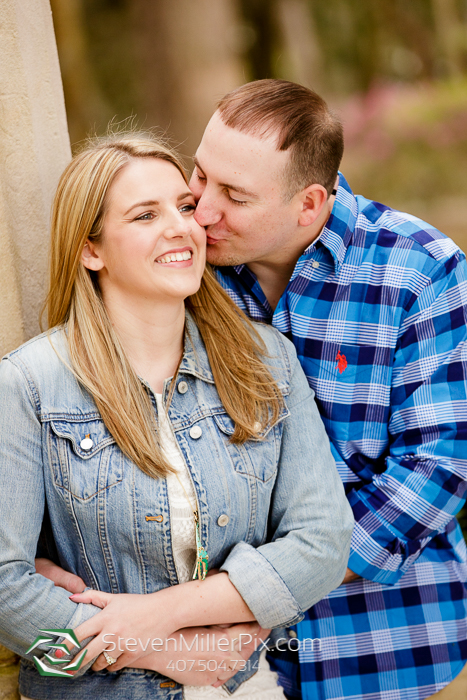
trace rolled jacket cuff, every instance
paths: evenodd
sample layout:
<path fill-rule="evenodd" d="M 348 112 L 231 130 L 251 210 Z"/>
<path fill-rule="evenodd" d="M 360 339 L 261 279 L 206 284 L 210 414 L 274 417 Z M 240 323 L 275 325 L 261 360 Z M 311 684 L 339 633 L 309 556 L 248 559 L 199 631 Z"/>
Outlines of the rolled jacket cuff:
<path fill-rule="evenodd" d="M 303 619 L 304 615 L 296 600 L 284 582 L 282 578 L 271 564 L 258 550 L 245 542 L 241 542 L 235 546 L 221 567 L 221 571 L 226 571 L 231 582 L 238 591 L 252 612 L 259 624 L 265 629 L 289 626 L 295 624 Z"/>
<path fill-rule="evenodd" d="M 67 629 L 74 629 L 101 611 L 101 609 L 91 604 L 79 603 L 76 610 L 67 625 Z M 80 668 L 73 674 L 73 678 L 82 676 L 92 665 L 95 661 L 97 657 L 88 660 L 87 655 Z M 93 639 L 93 637 L 89 637 L 80 643 L 80 649 L 75 647 L 71 650 L 69 655 L 70 661 L 80 653 L 81 649 L 85 648 L 88 643 Z M 64 641 L 64 638 L 60 638 L 60 642 Z"/>

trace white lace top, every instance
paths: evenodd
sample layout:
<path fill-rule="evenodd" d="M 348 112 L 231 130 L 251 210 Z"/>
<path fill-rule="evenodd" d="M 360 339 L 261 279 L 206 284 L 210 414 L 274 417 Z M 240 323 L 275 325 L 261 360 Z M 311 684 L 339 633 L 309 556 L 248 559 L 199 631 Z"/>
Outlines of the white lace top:
<path fill-rule="evenodd" d="M 177 470 L 178 480 L 175 474 L 170 474 L 167 478 L 171 523 L 172 546 L 179 582 L 185 582 L 192 579 L 196 558 L 196 539 L 193 512 L 197 504 L 195 493 L 190 475 L 179 449 L 163 406 L 162 396 L 156 394 L 161 444 L 168 461 Z M 264 651 L 261 655 L 257 673 L 243 683 L 232 696 L 222 688 L 214 688 L 210 686 L 184 686 L 184 700 L 202 700 L 228 698 L 255 700 L 285 700 L 282 688 L 277 685 L 277 675 L 270 670 Z M 187 495 L 192 506 L 188 503 Z"/>

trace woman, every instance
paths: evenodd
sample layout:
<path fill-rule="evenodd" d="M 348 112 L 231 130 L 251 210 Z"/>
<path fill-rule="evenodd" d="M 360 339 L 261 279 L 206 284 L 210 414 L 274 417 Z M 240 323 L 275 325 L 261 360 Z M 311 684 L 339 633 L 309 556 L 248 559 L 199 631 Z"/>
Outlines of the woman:
<path fill-rule="evenodd" d="M 19 689 L 28 698 L 157 698 L 195 698 L 197 689 L 168 682 L 166 676 L 182 681 L 150 641 L 168 639 L 179 629 L 256 620 L 267 629 L 295 623 L 306 609 L 339 584 L 345 571 L 353 521 L 312 396 L 292 347 L 275 329 L 251 325 L 205 269 L 205 234 L 193 217 L 195 203 L 175 154 L 149 137 L 132 135 L 101 140 L 75 157 L 61 177 L 53 209 L 48 320 L 52 330 L 11 353 L 0 365 L 0 491 L 5 514 L 0 525 L 0 641 L 23 656 L 41 630 L 73 628 L 79 640 L 95 637 L 86 648 L 94 670 L 74 680 L 39 676 L 32 661 L 23 661 Z M 97 590 L 73 599 L 33 569 L 34 558 L 45 507 L 49 524 L 48 545 L 55 547 L 58 562 Z M 283 697 L 264 665 L 254 678 L 254 667 L 228 682 L 235 696 L 253 699 Z M 228 651 L 228 668 L 218 669 L 219 683 L 232 675 L 238 652 Z M 205 579 L 207 565 L 222 571 Z M 118 638 L 124 640 L 124 648 L 108 643 Z"/>

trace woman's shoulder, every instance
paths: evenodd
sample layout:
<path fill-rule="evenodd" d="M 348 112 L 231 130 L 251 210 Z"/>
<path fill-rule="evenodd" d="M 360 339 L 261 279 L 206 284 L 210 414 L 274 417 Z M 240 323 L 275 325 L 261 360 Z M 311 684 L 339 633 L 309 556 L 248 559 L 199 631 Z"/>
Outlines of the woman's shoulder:
<path fill-rule="evenodd" d="M 57 362 L 60 362 L 60 356 L 68 357 L 65 330 L 61 327 L 57 327 L 34 337 L 23 344 L 3 357 L 1 361 L 9 361 L 16 365 L 26 367 L 31 370 L 43 368 L 53 368 Z"/>
<path fill-rule="evenodd" d="M 290 384 L 292 374 L 297 363 L 297 355 L 294 344 L 289 340 L 276 328 L 269 324 L 258 322 L 252 322 L 254 329 L 259 335 L 265 344 L 266 352 L 265 362 L 271 369 L 275 368 L 280 371 L 280 380 L 278 380 L 280 384 L 284 381 L 288 384 Z"/>
<path fill-rule="evenodd" d="M 37 409 L 44 414 L 51 412 L 61 412 L 69 410 L 85 401 L 84 393 L 73 373 L 70 364 L 65 331 L 62 327 L 57 327 L 33 338 L 3 357 L 0 366 L 0 381 L 11 389 L 24 387 Z"/>

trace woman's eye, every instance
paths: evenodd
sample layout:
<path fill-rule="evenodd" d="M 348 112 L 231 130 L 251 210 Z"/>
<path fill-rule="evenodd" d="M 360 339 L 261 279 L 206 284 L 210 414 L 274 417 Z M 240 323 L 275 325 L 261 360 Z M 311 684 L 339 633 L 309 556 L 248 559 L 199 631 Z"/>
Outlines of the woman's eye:
<path fill-rule="evenodd" d="M 207 179 L 204 176 L 200 175 L 198 171 L 195 171 L 196 176 L 199 181 L 203 182 Z"/>
<path fill-rule="evenodd" d="M 182 213 L 186 213 L 190 214 L 194 212 L 196 209 L 196 205 L 192 204 L 186 204 L 188 205 L 184 205 L 180 208 L 180 212 Z"/>
<path fill-rule="evenodd" d="M 146 221 L 151 220 L 154 218 L 154 214 L 150 212 L 143 214 L 135 219 L 135 220 L 139 220 Z"/>

